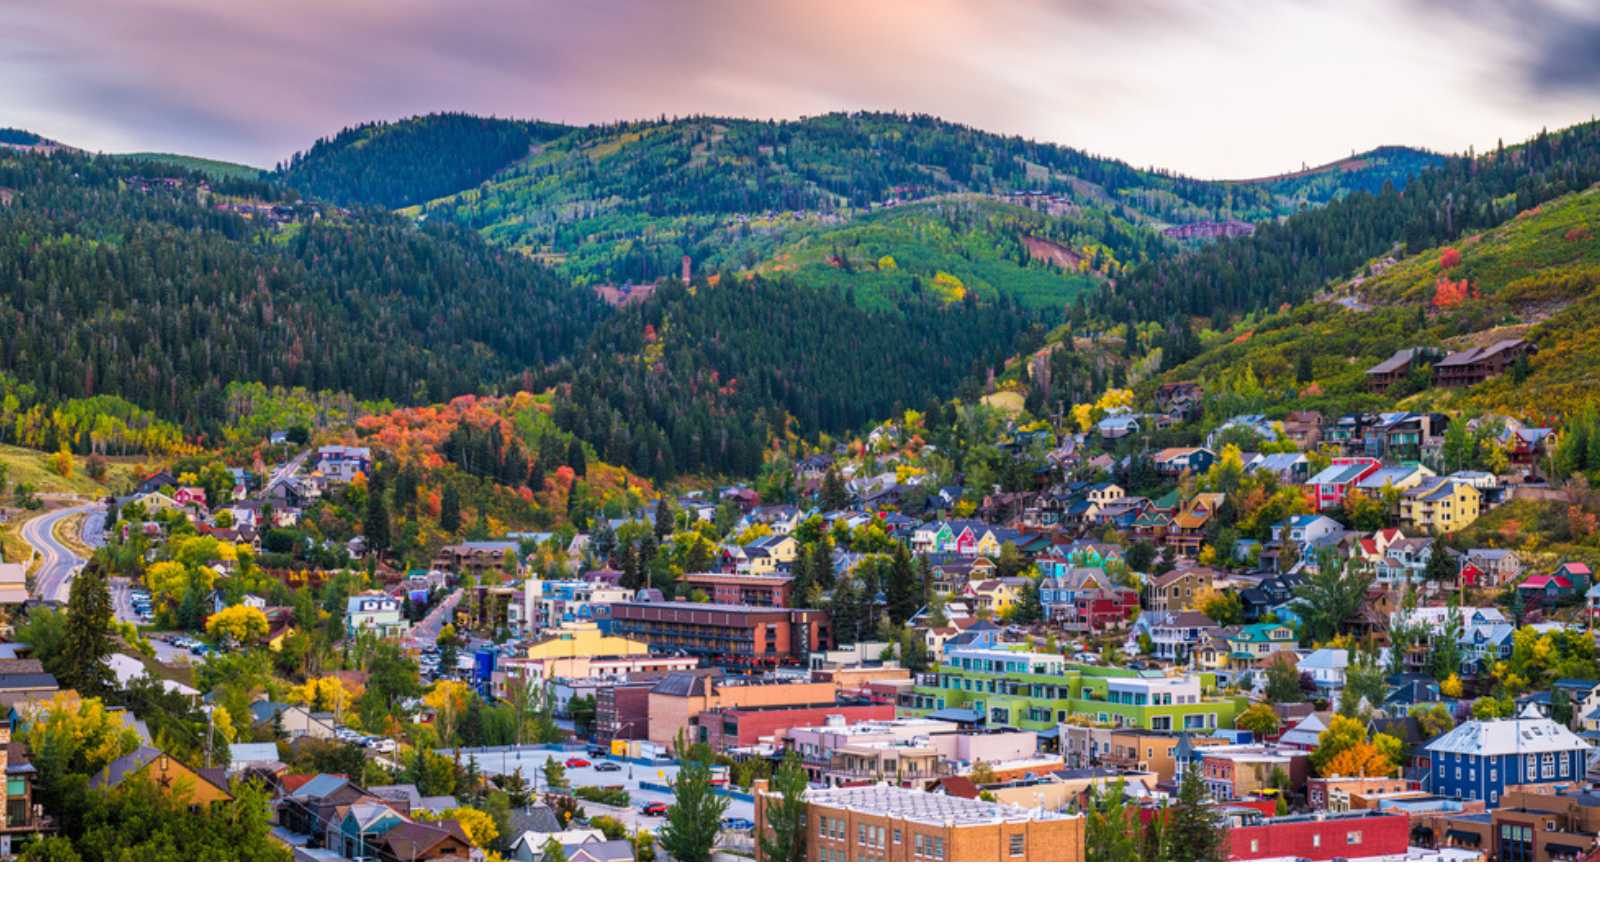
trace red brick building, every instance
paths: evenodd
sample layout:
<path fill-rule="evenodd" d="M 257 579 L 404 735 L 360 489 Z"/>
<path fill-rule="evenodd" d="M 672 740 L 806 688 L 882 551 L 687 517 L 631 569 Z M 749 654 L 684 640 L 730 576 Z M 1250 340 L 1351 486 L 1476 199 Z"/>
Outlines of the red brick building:
<path fill-rule="evenodd" d="M 1410 837 L 1410 819 L 1407 815 L 1369 810 L 1342 814 L 1317 814 L 1264 818 L 1256 810 L 1240 811 L 1226 832 L 1226 860 L 1231 861 L 1274 859 L 1297 859 L 1321 861 L 1402 854 L 1407 853 Z"/>
<path fill-rule="evenodd" d="M 733 748 L 758 745 L 764 738 L 782 737 L 789 729 L 827 724 L 830 717 L 842 717 L 847 725 L 867 721 L 891 720 L 895 718 L 894 703 L 859 702 L 849 703 L 841 702 L 774 707 L 735 707 L 707 710 L 699 713 L 695 718 L 699 739 L 720 753 Z"/>

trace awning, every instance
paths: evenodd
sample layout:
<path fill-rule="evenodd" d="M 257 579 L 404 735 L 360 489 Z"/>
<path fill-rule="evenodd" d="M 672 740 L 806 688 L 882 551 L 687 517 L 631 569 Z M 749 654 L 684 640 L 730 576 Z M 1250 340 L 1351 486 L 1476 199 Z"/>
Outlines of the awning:
<path fill-rule="evenodd" d="M 1453 841 L 1470 844 L 1476 846 L 1480 844 L 1482 839 L 1480 833 L 1464 831 L 1453 829 L 1446 830 L 1446 838 Z"/>

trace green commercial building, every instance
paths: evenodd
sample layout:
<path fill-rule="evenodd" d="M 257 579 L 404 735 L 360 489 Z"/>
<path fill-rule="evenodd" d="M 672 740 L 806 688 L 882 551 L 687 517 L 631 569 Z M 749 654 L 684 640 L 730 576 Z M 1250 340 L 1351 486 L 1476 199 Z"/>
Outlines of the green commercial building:
<path fill-rule="evenodd" d="M 898 696 L 900 709 L 906 715 L 924 715 L 943 709 L 969 709 L 979 724 L 1047 731 L 1076 716 L 1109 726 L 1166 731 L 1205 731 L 1233 726 L 1235 715 L 1247 705 L 1245 697 L 1216 695 L 1214 675 L 1207 673 L 1171 677 L 1157 672 L 1069 663 L 1058 655 L 1005 647 L 947 648 L 942 663 Z"/>

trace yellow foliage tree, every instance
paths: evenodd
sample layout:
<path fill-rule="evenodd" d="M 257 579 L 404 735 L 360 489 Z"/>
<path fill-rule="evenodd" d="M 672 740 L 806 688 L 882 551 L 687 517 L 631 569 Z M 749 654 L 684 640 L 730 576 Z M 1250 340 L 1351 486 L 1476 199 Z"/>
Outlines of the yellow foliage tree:
<path fill-rule="evenodd" d="M 470 687 L 463 682 L 452 680 L 440 680 L 433 687 L 422 699 L 424 706 L 433 711 L 435 728 L 441 743 L 450 746 L 456 724 L 469 703 L 472 693 Z"/>
<path fill-rule="evenodd" d="M 308 680 L 303 684 L 289 690 L 290 703 L 303 704 L 315 712 L 329 712 L 349 708 L 351 699 L 343 683 L 339 678 L 330 675 Z"/>
<path fill-rule="evenodd" d="M 1440 693 L 1445 696 L 1455 699 L 1459 699 L 1463 694 L 1464 688 L 1462 681 L 1457 673 L 1451 672 L 1440 684 Z"/>
<path fill-rule="evenodd" d="M 213 639 L 234 645 L 242 645 L 262 641 L 267 637 L 270 627 L 264 612 L 257 608 L 241 604 L 226 608 L 210 617 L 206 624 L 207 635 Z"/>
<path fill-rule="evenodd" d="M 498 827 L 490 814 L 475 808 L 463 806 L 437 813 L 425 810 L 416 810 L 417 817 L 425 821 L 440 821 L 446 819 L 452 819 L 460 823 L 472 845 L 478 848 L 487 848 L 499 837 Z"/>
<path fill-rule="evenodd" d="M 155 598 L 168 602 L 176 602 L 188 590 L 190 579 L 188 568 L 178 561 L 161 561 L 153 564 L 147 568 L 144 577 L 144 583 Z"/>
<path fill-rule="evenodd" d="M 51 465 L 55 472 L 63 478 L 69 478 L 73 472 L 74 458 L 72 452 L 64 443 L 51 457 Z"/>
<path fill-rule="evenodd" d="M 73 773 L 89 775 L 99 771 L 112 761 L 137 749 L 140 743 L 137 733 L 125 725 L 120 715 L 112 715 L 98 698 L 82 699 L 74 692 L 62 692 L 40 703 L 28 716 L 28 726 L 24 733 L 31 755 L 47 776 L 52 778 Z"/>
<path fill-rule="evenodd" d="M 225 706 L 219 704 L 213 707 L 211 715 L 211 721 L 217 733 L 221 735 L 227 743 L 235 743 L 237 736 L 237 730 L 233 722 L 233 718 Z"/>

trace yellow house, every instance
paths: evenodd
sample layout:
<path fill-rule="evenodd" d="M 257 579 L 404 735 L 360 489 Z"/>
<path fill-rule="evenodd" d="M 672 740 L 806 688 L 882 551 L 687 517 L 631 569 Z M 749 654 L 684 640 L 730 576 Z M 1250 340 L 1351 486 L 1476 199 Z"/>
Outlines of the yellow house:
<path fill-rule="evenodd" d="M 90 786 L 99 789 L 113 789 L 139 777 L 154 783 L 165 793 L 183 792 L 192 807 L 202 807 L 215 802 L 230 801 L 234 798 L 228 788 L 224 770 L 219 768 L 199 771 L 190 768 L 162 751 L 146 746 L 113 761 L 90 781 Z"/>
<path fill-rule="evenodd" d="M 1105 482 L 1091 486 L 1087 495 L 1087 500 L 1097 508 L 1114 501 L 1125 499 L 1126 492 L 1120 485 L 1110 482 Z"/>
<path fill-rule="evenodd" d="M 649 656 L 649 647 L 647 643 L 621 637 L 604 635 L 594 623 L 568 623 L 541 641 L 530 646 L 526 654 L 528 659 L 541 660 L 582 657 Z"/>
<path fill-rule="evenodd" d="M 1446 478 L 1433 477 L 1424 479 L 1401 496 L 1399 513 L 1401 520 L 1408 528 L 1435 534 L 1455 532 L 1468 526 L 1479 516 L 1481 509 L 1481 495 L 1477 489 L 1466 483 Z"/>
<path fill-rule="evenodd" d="M 987 529 L 975 544 L 977 554 L 991 559 L 997 558 L 1001 550 L 1001 543 L 998 537 L 992 529 Z"/>

